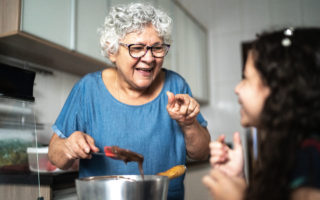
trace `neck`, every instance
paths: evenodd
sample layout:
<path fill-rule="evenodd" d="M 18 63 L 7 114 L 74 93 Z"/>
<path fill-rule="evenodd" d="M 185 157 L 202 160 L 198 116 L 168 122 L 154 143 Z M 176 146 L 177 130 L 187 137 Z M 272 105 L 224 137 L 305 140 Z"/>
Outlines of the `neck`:
<path fill-rule="evenodd" d="M 163 77 L 162 73 L 159 74 L 149 87 L 140 89 L 138 89 L 134 87 L 129 84 L 124 80 L 121 80 L 121 78 L 117 71 L 115 71 L 114 91 L 115 91 L 114 95 L 116 99 L 117 99 L 121 102 L 131 105 L 141 105 L 149 102 L 155 98 L 157 97 L 161 90 L 163 85 L 163 80 L 162 82 Z"/>
<path fill-rule="evenodd" d="M 148 96 L 151 92 L 150 93 L 153 83 L 148 87 L 146 88 L 138 89 L 134 87 L 129 84 L 124 80 L 121 79 L 117 71 L 115 76 L 115 80 L 114 85 L 116 91 L 123 96 L 124 95 L 128 97 L 135 98 L 139 98 L 144 96 Z"/>

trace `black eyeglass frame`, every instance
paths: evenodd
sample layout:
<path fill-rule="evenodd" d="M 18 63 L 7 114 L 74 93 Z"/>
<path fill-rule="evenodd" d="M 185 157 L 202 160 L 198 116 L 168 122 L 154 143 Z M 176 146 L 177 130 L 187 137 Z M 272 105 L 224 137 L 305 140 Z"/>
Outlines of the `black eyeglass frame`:
<path fill-rule="evenodd" d="M 164 55 L 160 57 L 159 56 L 155 56 L 153 52 L 153 47 L 160 45 L 158 44 L 151 46 L 149 46 L 141 44 L 131 44 L 119 43 L 119 44 L 128 48 L 129 54 L 131 57 L 136 58 L 140 58 L 144 56 L 148 51 L 150 49 L 152 56 L 156 58 L 162 58 L 166 56 L 169 50 L 171 45 L 169 44 L 162 44 L 159 46 L 166 46 L 167 48 L 167 49 Z M 138 57 L 136 57 L 131 54 L 130 47 L 134 45 L 140 45 L 146 47 L 146 50 L 144 54 Z"/>

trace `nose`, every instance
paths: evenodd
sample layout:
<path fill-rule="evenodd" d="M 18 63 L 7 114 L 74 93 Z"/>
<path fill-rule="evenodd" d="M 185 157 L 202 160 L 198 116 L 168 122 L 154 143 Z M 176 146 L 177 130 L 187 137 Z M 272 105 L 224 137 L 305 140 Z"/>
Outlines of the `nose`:
<path fill-rule="evenodd" d="M 154 60 L 154 56 L 152 55 L 151 48 L 148 48 L 146 54 L 145 55 L 141 57 L 141 61 L 142 60 L 146 62 L 152 62 Z"/>
<path fill-rule="evenodd" d="M 240 82 L 235 86 L 234 91 L 236 95 L 239 95 L 240 90 L 241 86 L 241 83 L 243 82 Z"/>

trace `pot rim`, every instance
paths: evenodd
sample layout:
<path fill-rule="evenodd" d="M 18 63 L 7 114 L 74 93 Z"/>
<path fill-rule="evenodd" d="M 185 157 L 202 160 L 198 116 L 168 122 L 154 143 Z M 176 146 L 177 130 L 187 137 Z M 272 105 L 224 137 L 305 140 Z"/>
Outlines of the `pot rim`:
<path fill-rule="evenodd" d="M 104 176 L 93 176 L 78 178 L 75 180 L 78 182 L 85 182 L 104 181 L 119 181 L 117 180 L 132 182 L 142 182 L 158 180 L 169 181 L 169 179 L 167 176 L 153 175 L 144 175 L 144 179 L 143 180 L 141 175 L 106 175 Z"/>

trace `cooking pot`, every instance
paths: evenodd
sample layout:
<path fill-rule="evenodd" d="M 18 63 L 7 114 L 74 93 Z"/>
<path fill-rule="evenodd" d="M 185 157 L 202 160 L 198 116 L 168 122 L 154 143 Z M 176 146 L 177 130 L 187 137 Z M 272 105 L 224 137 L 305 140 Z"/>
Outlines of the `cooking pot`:
<path fill-rule="evenodd" d="M 80 200 L 166 200 L 168 191 L 169 180 L 180 176 L 185 173 L 186 169 L 185 165 L 177 165 L 164 172 L 161 172 L 156 175 L 144 175 L 143 179 L 141 175 L 128 175 L 106 176 L 95 176 L 76 179 L 76 187 L 78 198 Z"/>
<path fill-rule="evenodd" d="M 140 175 L 123 175 L 119 176 L 99 176 L 76 179 L 76 187 L 78 198 L 80 200 L 166 200 L 168 191 L 169 179 L 167 176 L 151 175 L 145 175 L 143 180 Z"/>

